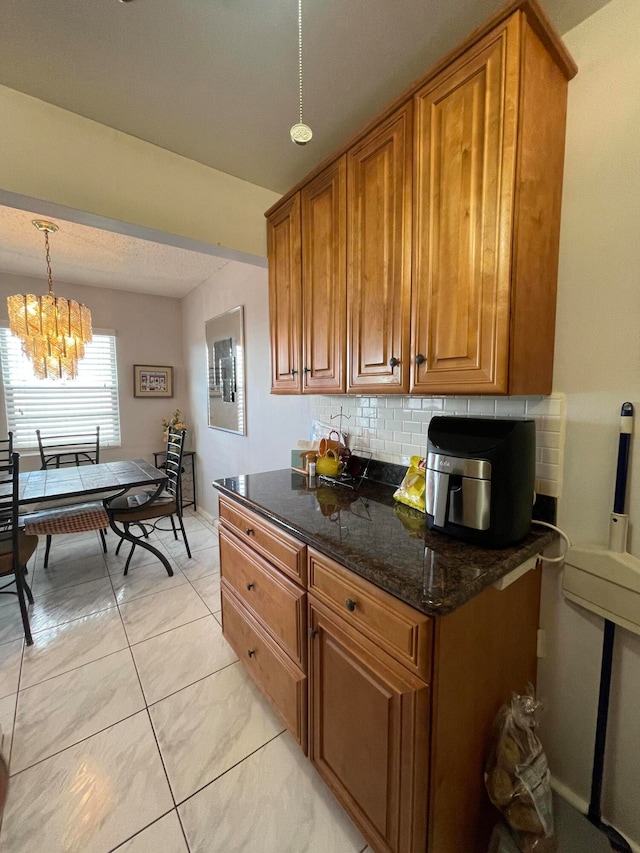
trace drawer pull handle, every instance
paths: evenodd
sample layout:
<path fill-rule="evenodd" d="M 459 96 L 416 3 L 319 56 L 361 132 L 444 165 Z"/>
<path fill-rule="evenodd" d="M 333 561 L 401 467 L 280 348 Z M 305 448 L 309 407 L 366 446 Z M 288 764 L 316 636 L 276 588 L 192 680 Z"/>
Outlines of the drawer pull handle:
<path fill-rule="evenodd" d="M 252 528 L 246 528 L 245 530 L 245 534 L 248 536 L 250 536 L 254 535 L 254 529 Z"/>
<path fill-rule="evenodd" d="M 348 611 L 353 612 L 356 608 L 356 603 L 352 599 L 348 598 L 345 603 L 346 607 Z"/>
<path fill-rule="evenodd" d="M 255 654 L 255 650 L 248 650 L 248 657 L 250 658 L 254 656 Z"/>
<path fill-rule="evenodd" d="M 254 583 L 252 582 L 250 582 L 246 584 L 246 587 L 249 592 L 250 591 L 254 588 Z"/>

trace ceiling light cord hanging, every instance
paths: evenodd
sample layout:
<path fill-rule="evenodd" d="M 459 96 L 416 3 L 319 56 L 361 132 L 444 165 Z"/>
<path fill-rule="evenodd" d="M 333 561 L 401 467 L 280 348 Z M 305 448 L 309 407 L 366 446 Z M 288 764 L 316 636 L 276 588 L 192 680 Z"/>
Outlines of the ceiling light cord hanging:
<path fill-rule="evenodd" d="M 85 305 L 62 297 L 56 297 L 53 291 L 49 241 L 49 234 L 59 230 L 55 223 L 42 220 L 33 220 L 33 225 L 40 231 L 44 231 L 48 284 L 48 293 L 41 296 L 30 294 L 9 296 L 7 302 L 10 331 L 21 340 L 23 354 L 31 361 L 36 378 L 75 379 L 78 371 L 78 361 L 84 357 L 84 345 L 92 340 L 92 326 L 91 313 Z"/>
<path fill-rule="evenodd" d="M 311 128 L 304 124 L 303 119 L 303 48 L 302 25 L 302 0 L 298 0 L 298 58 L 299 80 L 299 123 L 294 125 L 290 131 L 291 139 L 297 144 L 304 145 L 311 140 L 313 134 Z"/>

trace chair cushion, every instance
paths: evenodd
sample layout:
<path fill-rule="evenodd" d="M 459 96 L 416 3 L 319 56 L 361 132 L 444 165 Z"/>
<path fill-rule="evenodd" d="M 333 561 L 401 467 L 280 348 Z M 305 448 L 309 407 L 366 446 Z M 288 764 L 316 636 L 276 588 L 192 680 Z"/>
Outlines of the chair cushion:
<path fill-rule="evenodd" d="M 57 507 L 25 515 L 21 520 L 24 524 L 26 534 L 54 535 L 81 532 L 106 528 L 109 524 L 108 515 L 101 501 L 94 501 L 79 504 Z"/>
<path fill-rule="evenodd" d="M 38 537 L 34 535 L 28 535 L 21 531 L 19 533 L 19 561 L 21 566 L 25 566 L 28 561 L 35 551 L 38 543 Z M 12 540 L 9 537 L 5 539 L 0 539 L 0 577 L 13 572 Z"/>
<path fill-rule="evenodd" d="M 171 497 L 165 497 L 152 501 L 149 494 L 144 493 L 140 495 L 119 497 L 109 504 L 109 511 L 113 520 L 123 523 L 133 523 L 171 515 L 177 513 L 177 507 L 175 499 Z M 140 499 L 139 504 L 131 499 Z"/>

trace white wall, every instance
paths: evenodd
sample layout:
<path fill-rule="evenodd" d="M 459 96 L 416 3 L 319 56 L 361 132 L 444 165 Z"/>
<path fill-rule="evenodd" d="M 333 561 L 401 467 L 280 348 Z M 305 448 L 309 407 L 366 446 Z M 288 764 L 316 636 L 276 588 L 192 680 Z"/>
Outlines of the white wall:
<path fill-rule="evenodd" d="M 103 461 L 143 458 L 153 462 L 152 452 L 163 448 L 162 418 L 170 416 L 176 408 L 185 408 L 187 400 L 187 378 L 183 363 L 180 299 L 146 295 L 108 289 L 69 284 L 55 281 L 54 286 L 57 295 L 75 299 L 86 304 L 92 312 L 92 321 L 95 329 L 106 328 L 115 330 L 118 372 L 122 444 L 120 448 L 105 449 L 100 453 Z M 174 365 L 174 398 L 158 399 L 133 398 L 133 364 Z M 47 287 L 46 280 L 0 273 L 0 324 L 7 325 L 6 297 L 14 293 L 45 293 Z M 39 458 L 22 455 L 21 466 L 24 471 L 39 467 Z M 4 404 L 2 400 L 0 420 L 4 425 Z"/>
<path fill-rule="evenodd" d="M 606 542 L 614 489 L 620 406 L 629 399 L 640 415 L 640 84 L 640 4 L 635 0 L 615 0 L 564 37 L 579 67 L 578 75 L 570 84 L 562 223 L 554 387 L 566 394 L 566 438 L 564 488 L 559 505 L 559 522 L 576 543 Z M 540 664 L 540 691 L 549 703 L 542 731 L 553 774 L 577 796 L 588 801 L 597 703 L 603 621 L 562 599 L 560 568 L 545 568 L 542 622 L 548 633 L 548 657 Z M 640 843 L 640 638 L 621 629 L 617 633 L 603 807 L 603 814 L 621 831 Z M 633 440 L 628 507 L 631 523 L 630 551 L 640 558 L 640 438 Z"/>
<path fill-rule="evenodd" d="M 182 300 L 183 318 L 184 362 L 190 378 L 188 409 L 193 426 L 193 445 L 197 452 L 198 505 L 211 515 L 217 514 L 217 497 L 211 483 L 216 478 L 290 467 L 290 449 L 295 447 L 298 439 L 308 439 L 311 415 L 310 397 L 270 395 L 270 365 L 267 270 L 247 264 L 231 262 L 208 281 L 200 285 Z M 240 305 L 244 305 L 247 436 L 242 436 L 207 427 L 207 363 L 205 339 L 205 321 Z"/>

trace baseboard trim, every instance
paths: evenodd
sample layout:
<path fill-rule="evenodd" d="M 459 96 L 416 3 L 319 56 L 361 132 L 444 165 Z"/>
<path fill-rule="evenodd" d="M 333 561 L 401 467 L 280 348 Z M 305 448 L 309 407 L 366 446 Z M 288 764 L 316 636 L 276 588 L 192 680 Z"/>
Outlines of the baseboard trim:
<path fill-rule="evenodd" d="M 197 514 L 201 515 L 207 522 L 209 524 L 217 529 L 218 525 L 218 517 L 212 515 L 205 510 L 201 508 L 201 509 L 197 510 Z"/>
<path fill-rule="evenodd" d="M 551 786 L 554 791 L 582 814 L 586 816 L 588 812 L 589 803 L 567 786 L 552 775 L 551 780 Z M 622 833 L 628 842 L 634 853 L 640 853 L 640 844 L 634 841 L 626 834 Z M 615 826 L 614 827 L 619 833 L 622 830 Z"/>

